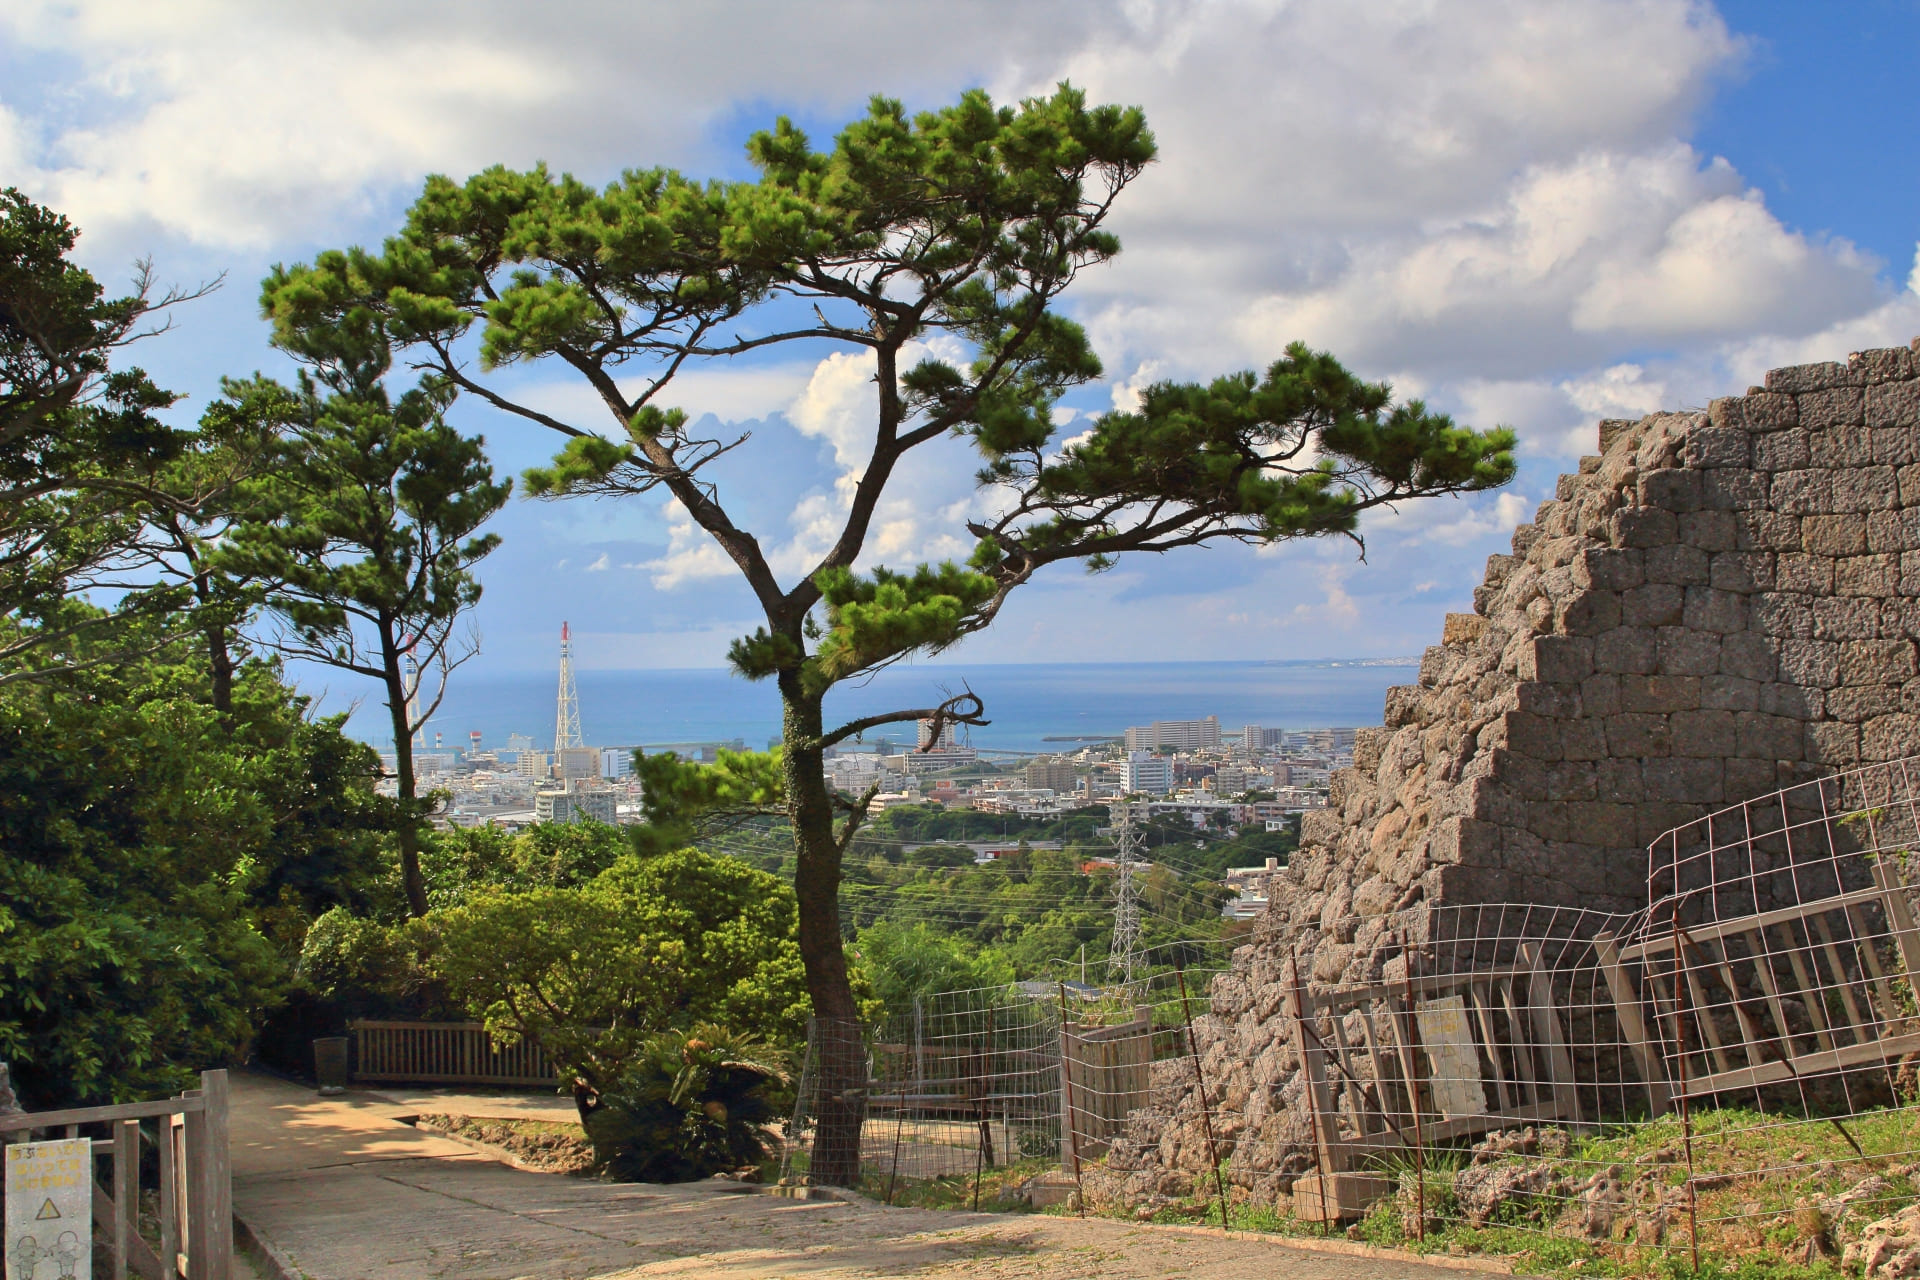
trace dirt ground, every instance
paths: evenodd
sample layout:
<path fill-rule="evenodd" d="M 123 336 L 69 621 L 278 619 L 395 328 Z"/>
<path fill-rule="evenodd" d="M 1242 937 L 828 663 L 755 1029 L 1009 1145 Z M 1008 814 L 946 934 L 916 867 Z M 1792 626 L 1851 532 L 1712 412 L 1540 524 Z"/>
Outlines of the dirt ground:
<path fill-rule="evenodd" d="M 863 1199 L 787 1199 L 727 1181 L 657 1187 L 516 1170 L 394 1119 L 396 1108 L 364 1098 L 316 1098 L 311 1091 L 262 1077 L 238 1076 L 234 1088 L 235 1208 L 284 1280 L 575 1280 L 667 1276 L 692 1280 L 846 1280 L 896 1276 L 1055 1280 L 1144 1280 L 1190 1276 L 1242 1280 L 1437 1280 L 1462 1273 L 1424 1262 L 1316 1252 L 1267 1240 L 1108 1221 L 891 1209 Z"/>

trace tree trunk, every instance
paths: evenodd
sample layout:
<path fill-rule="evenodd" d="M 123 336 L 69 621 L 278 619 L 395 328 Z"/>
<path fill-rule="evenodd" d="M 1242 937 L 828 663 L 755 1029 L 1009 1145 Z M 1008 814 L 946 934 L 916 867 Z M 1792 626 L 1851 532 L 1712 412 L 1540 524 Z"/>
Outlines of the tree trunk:
<path fill-rule="evenodd" d="M 778 677 L 783 703 L 784 750 L 783 768 L 788 810 L 795 836 L 799 942 L 814 1015 L 812 1029 L 816 1087 L 815 1132 L 809 1175 L 820 1184 L 850 1186 L 858 1182 L 860 1163 L 859 1145 L 869 1082 L 862 1030 L 849 979 L 838 914 L 841 856 L 835 837 L 832 797 L 824 779 L 819 741 L 823 730 L 822 698 L 803 689 L 798 672 L 788 671 Z"/>
<path fill-rule="evenodd" d="M 228 630 L 222 621 L 209 622 L 205 628 L 210 674 L 212 704 L 223 718 L 231 716 L 232 708 L 234 668 Z"/>
<path fill-rule="evenodd" d="M 412 746 L 412 727 L 409 723 L 407 693 L 397 660 L 388 660 L 385 674 L 396 758 L 396 782 L 402 817 L 395 834 L 400 858 L 403 887 L 411 916 L 418 918 L 427 914 L 429 907 L 419 856 L 419 829 L 415 803 L 416 784 Z"/>

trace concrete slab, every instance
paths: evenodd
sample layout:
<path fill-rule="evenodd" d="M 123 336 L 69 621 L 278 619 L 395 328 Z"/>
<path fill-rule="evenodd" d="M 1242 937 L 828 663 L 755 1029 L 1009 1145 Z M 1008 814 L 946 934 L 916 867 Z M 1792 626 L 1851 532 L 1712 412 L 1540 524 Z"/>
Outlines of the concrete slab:
<path fill-rule="evenodd" d="M 492 1093 L 469 1090 L 417 1088 L 406 1086 L 363 1086 L 361 1092 L 405 1110 L 406 1114 L 444 1114 L 483 1118 L 519 1118 L 573 1123 L 578 1121 L 578 1111 L 571 1097 L 556 1094 Z"/>

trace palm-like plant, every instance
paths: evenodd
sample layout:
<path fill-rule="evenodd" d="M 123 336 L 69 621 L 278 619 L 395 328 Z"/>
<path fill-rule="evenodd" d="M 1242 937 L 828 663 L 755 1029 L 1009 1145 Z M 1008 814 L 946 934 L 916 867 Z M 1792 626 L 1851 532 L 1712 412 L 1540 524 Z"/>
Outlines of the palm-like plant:
<path fill-rule="evenodd" d="M 703 1022 L 686 1032 L 666 1031 L 646 1038 L 616 1091 L 607 1093 L 586 1124 L 598 1160 L 618 1179 L 663 1183 L 691 1181 L 757 1164 L 769 1156 L 765 1126 L 775 1115 L 766 1086 L 788 1079 L 782 1054 L 754 1036 Z"/>

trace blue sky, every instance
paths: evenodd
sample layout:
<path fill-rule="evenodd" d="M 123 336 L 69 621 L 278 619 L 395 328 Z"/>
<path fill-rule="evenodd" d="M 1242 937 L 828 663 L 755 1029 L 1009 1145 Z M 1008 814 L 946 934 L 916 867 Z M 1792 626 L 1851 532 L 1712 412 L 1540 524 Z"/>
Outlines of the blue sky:
<path fill-rule="evenodd" d="M 1116 221 L 1127 250 L 1068 303 L 1094 334 L 1110 378 L 1068 400 L 1081 415 L 1122 403 L 1143 382 L 1261 365 L 1299 336 L 1480 426 L 1503 421 L 1520 431 L 1524 467 L 1506 493 L 1412 506 L 1369 522 L 1366 561 L 1346 542 L 1182 553 L 1089 578 L 1064 568 L 1022 590 L 994 628 L 952 656 L 973 663 L 1375 656 L 1416 652 L 1437 638 L 1443 612 L 1466 609 L 1485 560 L 1591 444 L 1595 419 L 1689 406 L 1742 389 L 1769 368 L 1920 334 L 1920 301 L 1910 287 L 1920 223 L 1913 0 L 1854 0 L 1846 5 L 1615 0 L 1417 4 L 1394 0 L 1135 0 L 1114 4 L 552 4 L 439 6 L 0 2 L 0 177 L 65 210 L 84 228 L 83 259 L 111 282 L 148 254 L 163 280 L 227 279 L 139 357 L 195 414 L 224 373 L 285 372 L 254 312 L 264 268 L 391 231 L 424 174 L 545 160 L 594 180 L 660 162 L 703 175 L 744 176 L 743 137 L 786 111 L 824 139 L 875 90 L 934 106 L 973 84 L 1013 97 L 1070 77 L 1100 99 L 1144 105 L 1164 157 L 1128 194 Z M 688 526 L 652 499 L 617 503 L 515 503 L 496 520 L 504 546 L 482 566 L 480 674 L 551 669 L 560 620 L 571 620 L 585 668 L 713 666 L 754 617 L 744 591 Z M 816 350 L 698 372 L 670 400 L 754 437 L 718 474 L 739 519 L 796 568 L 836 513 L 836 486 L 858 444 L 866 375 L 853 359 Z M 963 554 L 972 462 L 956 447 L 907 468 L 870 563 Z M 539 431 L 462 404 L 455 420 L 486 435 L 499 468 L 515 472 L 553 449 Z M 528 393 L 582 415 L 591 409 L 554 369 L 520 374 Z"/>

